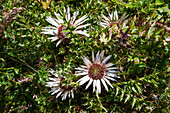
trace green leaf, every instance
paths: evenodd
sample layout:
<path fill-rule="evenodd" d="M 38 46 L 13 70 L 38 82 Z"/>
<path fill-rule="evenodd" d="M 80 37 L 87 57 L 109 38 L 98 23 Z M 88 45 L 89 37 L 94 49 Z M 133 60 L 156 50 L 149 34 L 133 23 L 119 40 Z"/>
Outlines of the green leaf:
<path fill-rule="evenodd" d="M 117 96 L 119 91 L 119 88 L 116 88 L 116 92 L 115 96 Z"/>
<path fill-rule="evenodd" d="M 122 101 L 123 100 L 124 92 L 123 90 L 122 93 L 120 97 L 120 101 Z"/>
<path fill-rule="evenodd" d="M 148 36 L 152 36 L 154 32 L 154 28 L 153 30 L 154 27 L 152 25 L 149 29 L 148 34 Z"/>
<path fill-rule="evenodd" d="M 134 63 L 136 64 L 140 64 L 138 63 L 140 62 L 138 57 L 135 57 L 134 59 Z"/>
<path fill-rule="evenodd" d="M 153 82 L 155 87 L 158 87 L 157 83 L 158 84 L 154 79 L 150 80 Z"/>
<path fill-rule="evenodd" d="M 71 34 L 69 34 L 64 38 L 70 38 L 71 36 Z"/>
<path fill-rule="evenodd" d="M 136 98 L 134 97 L 133 96 L 132 108 L 133 108 L 136 102 Z"/>
<path fill-rule="evenodd" d="M 157 5 L 161 5 L 165 3 L 161 0 L 156 0 L 155 3 Z"/>
<path fill-rule="evenodd" d="M 139 111 L 141 110 L 142 106 L 139 105 L 138 107 Z"/>
<path fill-rule="evenodd" d="M 140 94 L 142 94 L 142 91 L 140 87 L 136 84 L 135 84 L 137 89 Z"/>
<path fill-rule="evenodd" d="M 125 103 L 130 99 L 130 95 L 127 95 L 127 96 L 124 102 Z"/>
<path fill-rule="evenodd" d="M 125 7 L 127 7 L 131 8 L 136 7 L 134 3 L 133 5 L 129 3 L 125 5 L 127 6 Z"/>
<path fill-rule="evenodd" d="M 19 69 L 14 69 L 15 73 L 18 74 L 19 73 Z"/>
<path fill-rule="evenodd" d="M 136 93 L 137 93 L 136 89 L 134 88 L 136 87 L 132 87 L 132 90 Z"/>
<path fill-rule="evenodd" d="M 170 67 L 168 67 L 167 72 L 170 72 Z"/>
<path fill-rule="evenodd" d="M 5 62 L 6 61 L 2 58 L 0 58 L 1 61 Z"/>

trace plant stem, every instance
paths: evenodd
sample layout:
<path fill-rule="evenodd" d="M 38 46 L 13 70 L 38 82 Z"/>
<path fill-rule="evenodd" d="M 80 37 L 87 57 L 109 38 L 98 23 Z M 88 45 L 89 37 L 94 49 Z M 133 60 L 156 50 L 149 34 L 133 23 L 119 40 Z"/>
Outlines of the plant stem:
<path fill-rule="evenodd" d="M 72 107 L 71 104 L 71 99 L 69 99 L 69 104 L 68 113 L 72 113 L 70 112 Z"/>
<path fill-rule="evenodd" d="M 17 59 L 14 59 L 11 55 L 10 58 L 15 61 L 25 65 L 37 73 L 39 72 L 37 71 L 32 67 L 25 62 L 21 59 L 15 60 Z M 19 61 L 18 62 L 18 60 L 19 60 Z"/>
<path fill-rule="evenodd" d="M 101 108 L 104 110 L 106 111 L 104 112 L 109 112 L 107 110 L 102 104 L 100 100 L 100 98 L 96 89 L 96 96 Z"/>

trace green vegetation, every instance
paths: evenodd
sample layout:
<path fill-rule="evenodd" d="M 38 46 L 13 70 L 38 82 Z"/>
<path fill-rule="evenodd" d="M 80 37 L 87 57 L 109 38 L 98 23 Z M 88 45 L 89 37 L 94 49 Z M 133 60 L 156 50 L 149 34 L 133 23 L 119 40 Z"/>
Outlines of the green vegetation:
<path fill-rule="evenodd" d="M 168 27 L 170 23 L 170 13 L 168 1 L 158 0 L 83 0 L 79 3 L 78 0 L 46 0 L 2 0 L 0 3 L 0 73 L 0 112 L 58 112 L 83 112 L 87 113 L 96 112 L 130 112 L 144 112 L 165 113 L 169 111 L 170 107 L 169 101 L 170 97 L 169 81 L 170 65 L 170 56 L 169 52 L 170 46 L 170 27 Z M 96 54 L 104 50 L 105 52 L 104 58 L 111 54 L 112 56 L 108 63 L 114 63 L 119 72 L 116 74 L 121 78 L 116 78 L 117 82 L 110 81 L 114 88 L 112 88 L 108 85 L 108 92 L 106 91 L 104 86 L 102 84 L 101 94 L 93 92 L 93 84 L 85 91 L 86 83 L 80 86 L 76 81 L 83 77 L 75 75 L 76 68 L 84 64 L 81 56 L 86 56 L 91 62 L 92 58 L 92 50 Z M 57 41 L 52 42 L 48 39 L 51 35 L 41 33 L 44 27 L 52 25 L 46 21 L 46 17 L 49 16 L 55 18 L 54 12 L 60 13 L 60 8 L 62 13 L 64 7 L 70 7 L 71 17 L 75 11 L 79 10 L 79 14 L 77 15 L 77 19 L 81 18 L 83 15 L 87 15 L 88 19 L 82 24 L 86 24 L 90 23 L 91 25 L 84 28 L 81 30 L 86 30 L 90 37 L 73 33 L 74 28 L 67 24 L 62 25 L 67 27 L 62 31 L 68 33 L 64 40 L 56 47 Z M 75 87 L 74 92 L 74 98 L 65 98 L 67 99 L 62 101 L 61 95 L 57 98 L 49 92 L 51 88 L 45 86 L 49 80 L 49 76 L 55 77 L 49 74 L 50 69 L 57 70 L 58 75 L 66 78 L 62 82 L 62 86 L 65 87 L 69 84 Z M 99 23 L 103 20 L 102 14 L 109 18 L 108 12 L 115 12 L 116 9 L 120 20 L 114 20 L 110 27 L 103 28 Z M 129 16 L 124 20 L 120 21 L 121 16 L 125 13 Z M 123 26 L 125 22 L 127 26 Z"/>

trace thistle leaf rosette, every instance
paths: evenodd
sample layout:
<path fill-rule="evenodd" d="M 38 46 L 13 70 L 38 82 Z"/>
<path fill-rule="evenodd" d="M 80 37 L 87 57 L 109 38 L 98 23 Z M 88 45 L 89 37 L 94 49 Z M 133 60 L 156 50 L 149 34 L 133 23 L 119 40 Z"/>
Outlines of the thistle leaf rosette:
<path fill-rule="evenodd" d="M 92 50 L 92 62 L 85 57 L 83 56 L 82 58 L 85 64 L 86 65 L 82 65 L 79 67 L 74 69 L 78 70 L 76 72 L 77 77 L 78 76 L 84 76 L 76 82 L 80 83 L 79 84 L 79 85 L 83 85 L 84 83 L 88 82 L 88 83 L 85 89 L 88 89 L 91 84 L 93 83 L 93 93 L 97 88 L 97 92 L 98 94 L 101 93 L 101 83 L 102 83 L 107 91 L 108 91 L 108 88 L 107 83 L 110 87 L 114 88 L 113 87 L 109 80 L 116 81 L 114 82 L 118 81 L 114 78 L 121 78 L 115 74 L 119 71 L 117 71 L 117 67 L 114 67 L 115 64 L 111 63 L 106 63 L 111 57 L 111 55 L 107 56 L 102 62 L 102 60 L 104 56 L 104 51 L 100 52 L 97 53 L 96 58 L 94 57 L 94 53 Z"/>

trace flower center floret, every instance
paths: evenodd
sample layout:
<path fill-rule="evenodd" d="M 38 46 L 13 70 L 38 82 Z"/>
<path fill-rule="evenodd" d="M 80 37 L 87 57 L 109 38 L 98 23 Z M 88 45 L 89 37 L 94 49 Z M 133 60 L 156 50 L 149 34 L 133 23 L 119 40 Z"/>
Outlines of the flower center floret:
<path fill-rule="evenodd" d="M 66 27 L 66 26 L 61 25 L 58 29 L 58 34 L 59 38 L 62 38 L 66 36 L 67 34 L 67 33 L 62 31 L 67 28 Z"/>
<path fill-rule="evenodd" d="M 95 79 L 93 80 L 101 79 L 104 75 L 104 66 L 103 66 L 99 64 L 92 64 L 89 69 L 88 73 L 90 78 Z"/>

